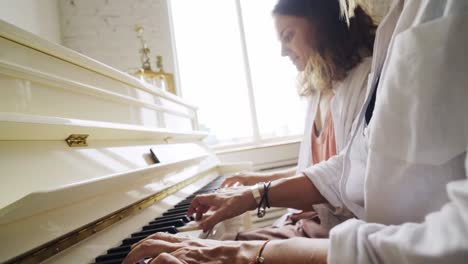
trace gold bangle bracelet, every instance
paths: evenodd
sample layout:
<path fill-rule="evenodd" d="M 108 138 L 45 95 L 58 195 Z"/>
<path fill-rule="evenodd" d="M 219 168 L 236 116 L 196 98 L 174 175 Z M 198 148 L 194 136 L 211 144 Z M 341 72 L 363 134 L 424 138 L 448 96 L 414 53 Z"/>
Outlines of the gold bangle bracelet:
<path fill-rule="evenodd" d="M 250 264 L 263 264 L 265 259 L 264 258 L 262 255 L 263 251 L 266 246 L 271 240 L 266 240 L 268 241 L 264 242 L 257 254 L 254 261 L 250 262 Z"/>

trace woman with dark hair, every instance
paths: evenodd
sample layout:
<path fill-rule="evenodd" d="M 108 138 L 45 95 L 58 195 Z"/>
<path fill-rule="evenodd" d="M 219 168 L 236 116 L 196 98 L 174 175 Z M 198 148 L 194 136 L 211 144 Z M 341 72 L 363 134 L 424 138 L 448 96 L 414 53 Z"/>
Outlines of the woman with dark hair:
<path fill-rule="evenodd" d="M 356 16 L 351 19 L 349 25 L 341 15 L 338 1 L 309 0 L 281 0 L 274 6 L 273 15 L 278 36 L 282 46 L 281 54 L 290 58 L 300 73 L 300 83 L 299 94 L 308 98 L 309 102 L 304 134 L 301 144 L 298 165 L 295 169 L 272 173 L 244 173 L 231 176 L 224 181 L 223 188 L 238 184 L 245 185 L 254 185 L 263 183 L 306 173 L 310 177 L 314 177 L 312 173 L 307 173 L 310 167 L 328 159 L 342 151 L 349 140 L 352 125 L 364 99 L 376 27 L 371 19 L 359 5 L 355 9 Z M 348 218 L 350 214 L 344 210 L 338 210 L 326 204 L 304 207 L 305 212 L 291 210 L 271 227 L 242 232 L 237 235 L 236 240 L 262 240 L 295 237 L 327 237 L 329 229 Z"/>

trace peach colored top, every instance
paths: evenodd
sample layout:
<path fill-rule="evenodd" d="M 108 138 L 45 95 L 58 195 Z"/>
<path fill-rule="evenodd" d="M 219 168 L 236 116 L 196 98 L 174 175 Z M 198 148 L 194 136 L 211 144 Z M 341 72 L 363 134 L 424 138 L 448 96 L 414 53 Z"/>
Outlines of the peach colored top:
<path fill-rule="evenodd" d="M 317 136 L 316 131 L 315 122 L 313 122 L 313 126 L 311 138 L 312 158 L 312 164 L 316 164 L 322 161 L 328 160 L 332 156 L 336 155 L 336 145 L 335 138 L 334 127 L 332 119 L 331 111 L 329 110 L 326 117 L 326 121 L 320 134 Z"/>

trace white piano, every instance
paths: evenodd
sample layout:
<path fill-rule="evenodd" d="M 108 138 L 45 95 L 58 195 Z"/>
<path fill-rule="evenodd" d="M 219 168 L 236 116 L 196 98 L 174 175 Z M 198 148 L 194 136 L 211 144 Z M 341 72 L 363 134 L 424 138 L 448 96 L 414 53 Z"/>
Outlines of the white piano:
<path fill-rule="evenodd" d="M 206 134 L 198 130 L 196 108 L 172 94 L 157 89 L 119 71 L 66 48 L 47 41 L 0 20 L 0 225 L 0 263 L 94 263 L 97 256 L 105 254 L 108 249 L 119 246 L 121 242 L 178 203 L 219 176 L 251 168 L 249 163 L 223 164 L 202 141 Z M 216 237 L 216 230 L 209 235 Z"/>

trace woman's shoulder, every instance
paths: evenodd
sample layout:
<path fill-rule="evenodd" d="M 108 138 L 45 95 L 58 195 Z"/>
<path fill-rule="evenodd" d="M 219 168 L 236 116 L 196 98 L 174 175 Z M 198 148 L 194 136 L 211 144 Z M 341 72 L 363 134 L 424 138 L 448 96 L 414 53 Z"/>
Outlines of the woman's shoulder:
<path fill-rule="evenodd" d="M 333 88 L 335 95 L 340 94 L 347 94 L 359 91 L 366 88 L 367 84 L 367 79 L 371 69 L 372 61 L 372 57 L 365 57 L 359 64 L 349 71 L 345 79 L 339 82 L 336 82 L 333 86 Z"/>
<path fill-rule="evenodd" d="M 369 57 L 364 57 L 360 63 L 353 68 L 350 72 L 351 73 L 353 73 L 349 75 L 364 74 L 369 74 L 371 69 L 372 63 L 372 56 L 367 56 Z"/>

